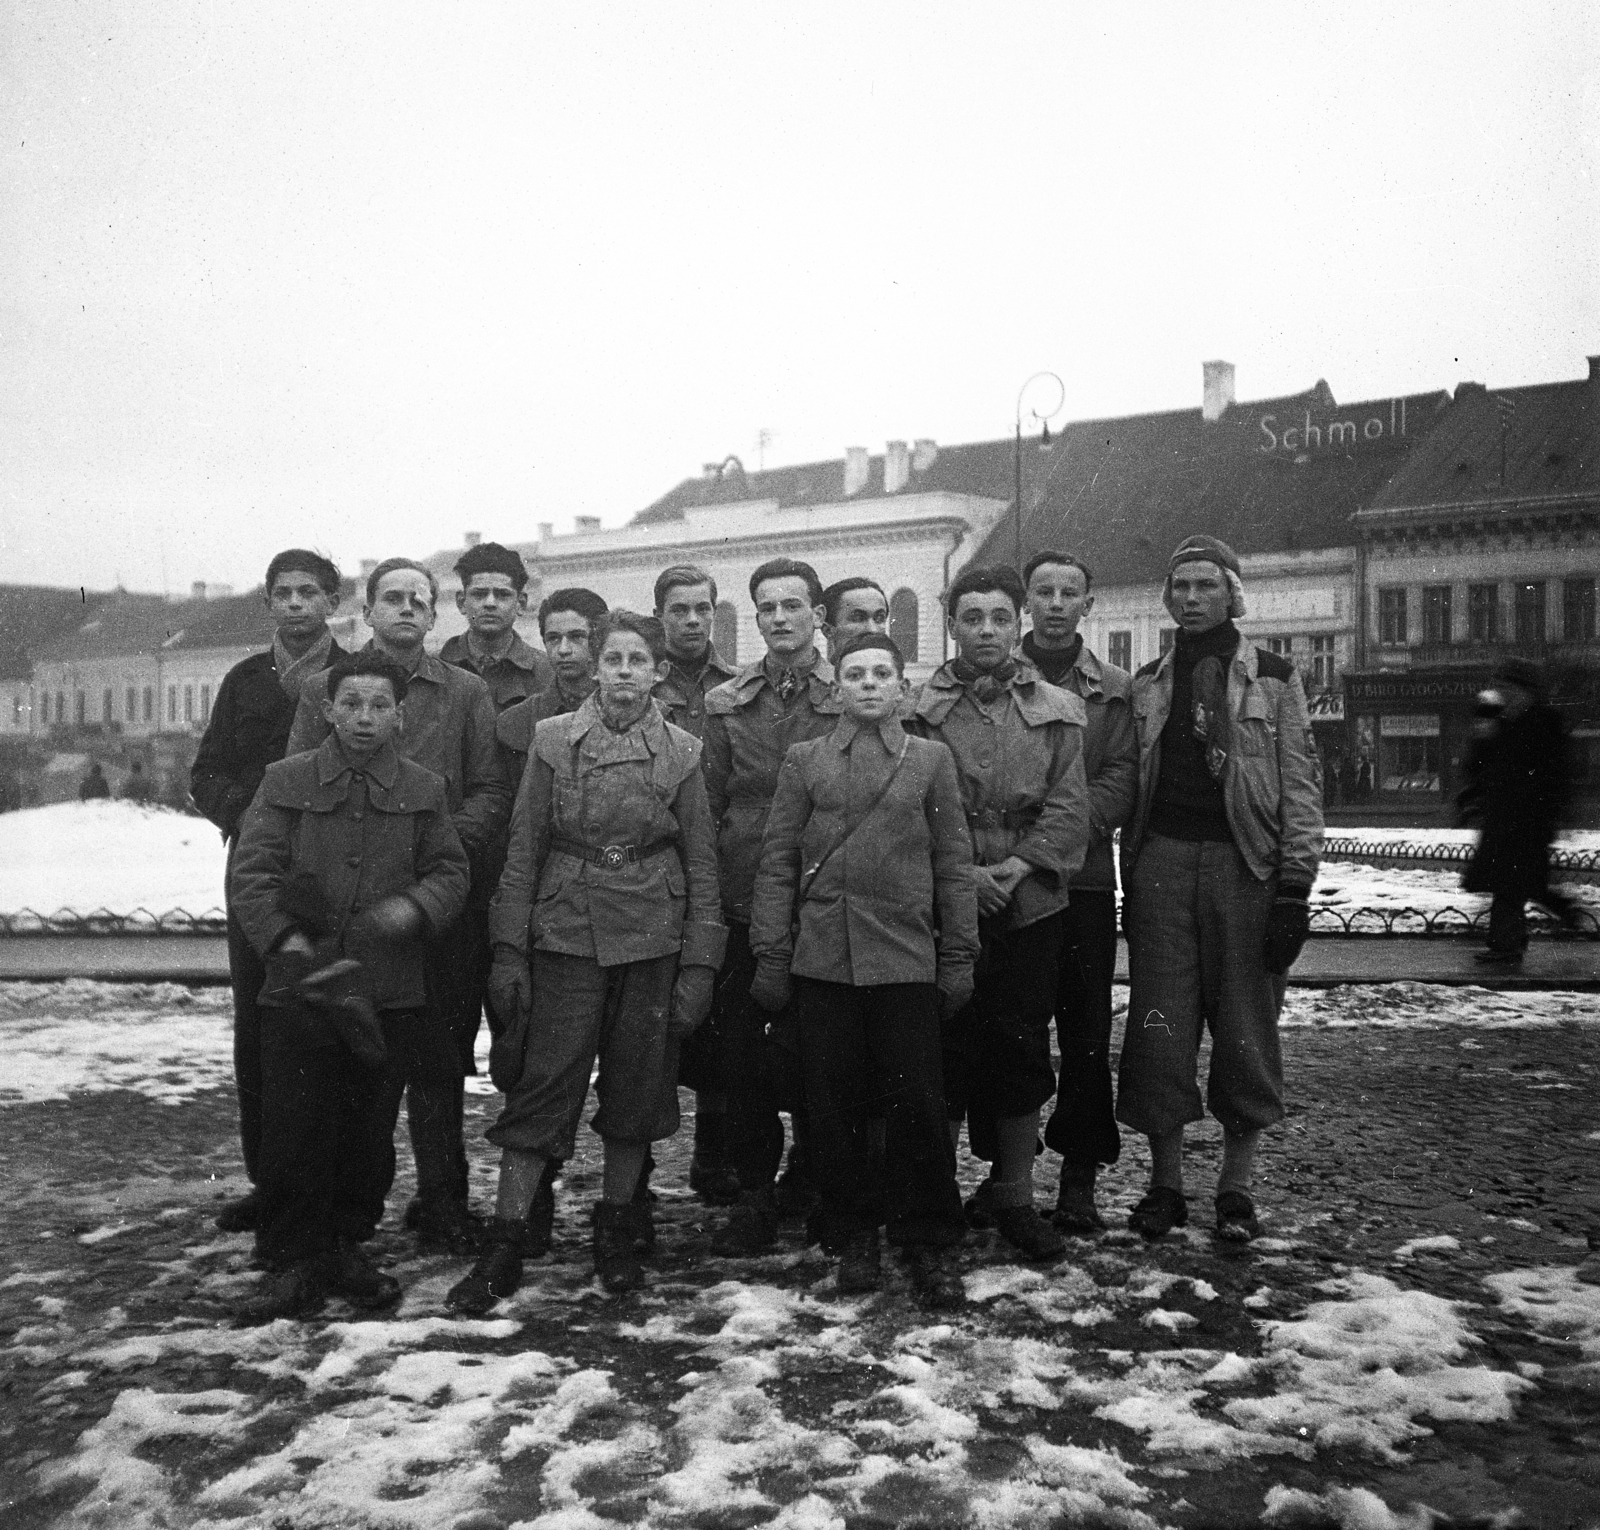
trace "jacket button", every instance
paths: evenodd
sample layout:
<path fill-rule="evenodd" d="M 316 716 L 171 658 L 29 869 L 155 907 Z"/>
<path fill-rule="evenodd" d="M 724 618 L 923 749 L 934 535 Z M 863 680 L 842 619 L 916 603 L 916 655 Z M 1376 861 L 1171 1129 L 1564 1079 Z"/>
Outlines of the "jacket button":
<path fill-rule="evenodd" d="M 978 761 L 979 766 L 986 769 L 992 767 L 993 763 L 992 757 L 981 757 Z"/>
<path fill-rule="evenodd" d="M 361 863 L 361 856 L 350 856 L 347 861 L 347 865 L 351 867 L 358 867 Z"/>

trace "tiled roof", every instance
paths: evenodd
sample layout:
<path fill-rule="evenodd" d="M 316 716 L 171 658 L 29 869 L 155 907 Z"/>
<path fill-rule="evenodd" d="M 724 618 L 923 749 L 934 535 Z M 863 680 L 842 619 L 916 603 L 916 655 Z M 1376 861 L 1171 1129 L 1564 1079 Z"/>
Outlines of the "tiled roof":
<path fill-rule="evenodd" d="M 118 593 L 91 607 L 76 627 L 32 648 L 32 658 L 43 661 L 69 661 L 128 654 L 244 647 L 266 647 L 272 640 L 274 625 L 259 588 L 249 594 L 206 601 L 170 602 L 159 596 Z"/>
<path fill-rule="evenodd" d="M 1243 555 L 1346 545 L 1355 539 L 1347 517 L 1371 500 L 1433 423 L 1449 396 L 1443 391 L 1340 407 L 1325 382 L 1301 394 L 1231 405 L 1214 424 L 1193 409 L 1069 423 L 1045 451 L 1036 438 L 1023 441 L 1023 557 L 1048 545 L 1075 551 L 1108 583 L 1136 582 L 1163 575 L 1169 550 L 1197 530 L 1221 537 Z M 784 506 L 843 501 L 844 460 L 834 460 L 685 480 L 634 518 L 637 525 L 672 520 L 701 505 L 771 498 Z M 940 447 L 930 467 L 912 474 L 901 493 L 940 490 L 1014 500 L 1014 441 L 1005 439 Z M 976 552 L 973 561 L 1011 561 L 1015 552 L 1014 521 L 1006 515 Z M 882 497 L 884 457 L 871 456 L 867 484 L 850 500 Z"/>
<path fill-rule="evenodd" d="M 1462 383 L 1436 426 L 1373 501 L 1372 511 L 1389 513 L 1560 496 L 1600 497 L 1600 366 L 1593 363 L 1586 379 L 1489 391 L 1480 383 Z"/>
<path fill-rule="evenodd" d="M 0 589 L 0 679 L 10 680 L 26 678 L 31 674 L 32 651 L 82 624 L 90 609 L 107 598 L 100 592 L 88 592 L 75 587 L 69 589 L 37 586 L 3 585 Z"/>

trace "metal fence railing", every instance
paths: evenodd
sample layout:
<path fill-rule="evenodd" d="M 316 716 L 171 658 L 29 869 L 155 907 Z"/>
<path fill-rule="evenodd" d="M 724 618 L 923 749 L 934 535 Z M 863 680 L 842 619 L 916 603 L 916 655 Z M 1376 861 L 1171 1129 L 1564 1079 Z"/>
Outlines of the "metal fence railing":
<path fill-rule="evenodd" d="M 1366 840 L 1351 836 L 1328 835 L 1324 838 L 1323 855 L 1329 859 L 1368 859 L 1402 861 L 1463 863 L 1471 859 L 1476 847 L 1472 841 L 1446 842 L 1423 840 L 1388 841 Z M 1550 847 L 1549 857 L 1552 870 L 1558 872 L 1600 872 L 1600 850 L 1558 845 Z"/>
<path fill-rule="evenodd" d="M 26 908 L 12 913 L 0 913 L 0 936 L 32 934 L 87 935 L 224 935 L 226 931 L 226 914 L 221 908 L 211 908 L 199 914 L 180 909 L 157 913 L 142 907 L 122 914 L 102 909 L 87 912 L 64 908 L 48 913 Z"/>

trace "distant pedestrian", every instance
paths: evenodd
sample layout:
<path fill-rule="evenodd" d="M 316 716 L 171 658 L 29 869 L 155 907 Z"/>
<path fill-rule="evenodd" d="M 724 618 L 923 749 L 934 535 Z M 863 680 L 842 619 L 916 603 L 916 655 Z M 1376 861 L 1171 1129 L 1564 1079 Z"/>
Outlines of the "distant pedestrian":
<path fill-rule="evenodd" d="M 80 785 L 78 794 L 81 801 L 110 798 L 111 792 L 100 761 L 93 761 L 88 772 Z"/>
<path fill-rule="evenodd" d="M 1233 623 L 1245 610 L 1238 558 L 1226 544 L 1202 535 L 1182 542 L 1171 558 L 1163 600 L 1179 628 L 1174 648 L 1135 674 L 1132 704 L 1140 751 L 1140 795 L 1122 844 L 1131 986 L 1117 1101 L 1117 1119 L 1150 1138 L 1151 1187 L 1130 1215 L 1130 1227 L 1152 1240 L 1187 1221 L 1183 1173 L 1183 1128 L 1209 1110 L 1225 1131 L 1215 1197 L 1216 1231 L 1224 1241 L 1247 1242 L 1260 1232 L 1250 1192 L 1259 1133 L 1284 1117 L 1278 1022 L 1289 970 L 1309 931 L 1308 897 L 1317 872 L 1323 831 L 1319 765 L 1301 682 L 1287 659 L 1250 645 Z M 1210 1069 L 1204 1105 L 1195 1078 L 1203 1031 L 1211 1031 Z"/>
<path fill-rule="evenodd" d="M 1356 761 L 1353 755 L 1346 754 L 1339 763 L 1336 774 L 1338 783 L 1338 802 L 1352 804 L 1356 801 L 1357 787 Z"/>
<path fill-rule="evenodd" d="M 1467 761 L 1467 783 L 1458 799 L 1462 823 L 1480 830 L 1478 845 L 1462 881 L 1466 891 L 1491 894 L 1488 947 L 1475 958 L 1483 963 L 1513 966 L 1522 961 L 1528 938 L 1525 905 L 1530 901 L 1543 905 L 1570 929 L 1577 918 L 1573 901 L 1549 885 L 1549 848 L 1569 796 L 1570 780 L 1565 734 L 1560 715 L 1548 705 L 1544 675 L 1538 666 L 1524 659 L 1506 659 L 1494 676 L 1500 701 L 1498 717 L 1480 715 Z"/>

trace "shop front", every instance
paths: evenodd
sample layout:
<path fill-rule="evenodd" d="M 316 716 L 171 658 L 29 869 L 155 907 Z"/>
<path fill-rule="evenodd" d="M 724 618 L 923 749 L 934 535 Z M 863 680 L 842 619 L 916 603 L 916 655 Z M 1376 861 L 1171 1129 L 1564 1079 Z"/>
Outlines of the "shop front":
<path fill-rule="evenodd" d="M 1487 666 L 1464 666 L 1450 669 L 1365 672 L 1345 675 L 1347 775 L 1353 783 L 1352 803 L 1367 805 L 1386 816 L 1415 817 L 1420 822 L 1447 822 L 1453 819 L 1455 798 L 1461 789 L 1476 697 L 1490 680 Z"/>

